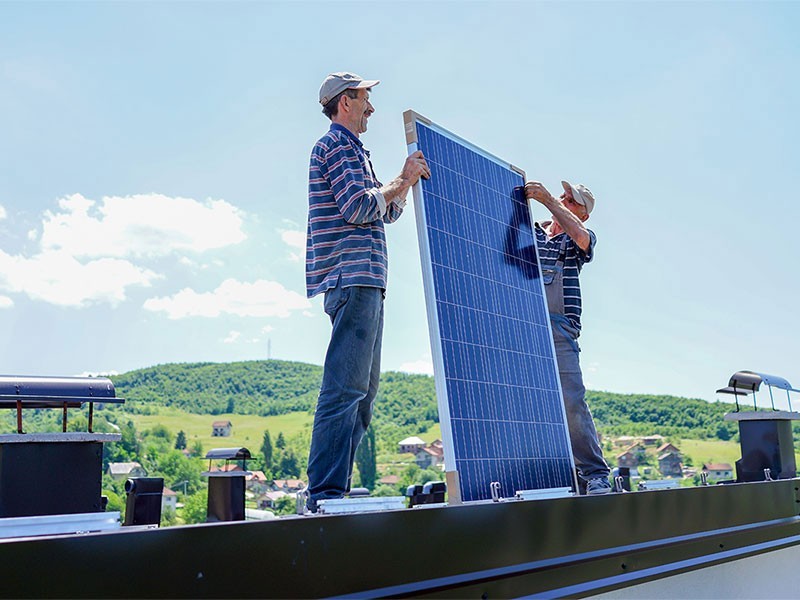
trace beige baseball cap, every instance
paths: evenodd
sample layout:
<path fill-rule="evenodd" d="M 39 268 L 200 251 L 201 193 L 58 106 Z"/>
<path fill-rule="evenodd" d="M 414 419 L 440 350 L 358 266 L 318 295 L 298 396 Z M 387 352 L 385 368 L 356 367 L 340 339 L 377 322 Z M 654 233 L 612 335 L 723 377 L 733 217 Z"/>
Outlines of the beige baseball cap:
<path fill-rule="evenodd" d="M 347 89 L 369 89 L 381 82 L 378 80 L 365 80 L 358 75 L 348 72 L 338 72 L 329 74 L 323 82 L 319 92 L 319 101 L 321 105 L 325 106 L 329 101 L 342 92 Z"/>
<path fill-rule="evenodd" d="M 585 206 L 587 213 L 591 213 L 595 205 L 595 200 L 591 191 L 585 186 L 581 184 L 574 186 L 567 181 L 561 181 L 562 185 L 565 191 L 570 190 L 575 201 Z"/>

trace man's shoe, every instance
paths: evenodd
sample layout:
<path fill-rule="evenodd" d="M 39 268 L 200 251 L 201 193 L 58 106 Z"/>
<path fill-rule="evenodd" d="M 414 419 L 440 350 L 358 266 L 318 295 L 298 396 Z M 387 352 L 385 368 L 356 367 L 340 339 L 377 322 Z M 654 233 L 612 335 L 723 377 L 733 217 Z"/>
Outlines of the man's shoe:
<path fill-rule="evenodd" d="M 586 491 L 586 495 L 600 495 L 609 493 L 612 489 L 608 479 L 600 477 L 587 480 Z"/>

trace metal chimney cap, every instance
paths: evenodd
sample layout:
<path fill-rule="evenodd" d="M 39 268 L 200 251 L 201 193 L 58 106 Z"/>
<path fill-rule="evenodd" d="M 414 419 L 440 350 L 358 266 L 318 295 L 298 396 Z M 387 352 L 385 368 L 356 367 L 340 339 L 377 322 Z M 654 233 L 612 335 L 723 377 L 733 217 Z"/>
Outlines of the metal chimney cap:
<path fill-rule="evenodd" d="M 222 448 L 212 449 L 207 452 L 205 458 L 210 459 L 243 460 L 251 460 L 251 453 L 247 448 L 242 447 L 240 448 Z"/>
<path fill-rule="evenodd" d="M 764 382 L 768 386 L 796 392 L 800 390 L 794 389 L 788 381 L 782 377 L 746 370 L 738 371 L 731 376 L 728 387 L 716 391 L 720 393 L 728 393 L 740 395 L 740 391 L 756 392 Z"/>

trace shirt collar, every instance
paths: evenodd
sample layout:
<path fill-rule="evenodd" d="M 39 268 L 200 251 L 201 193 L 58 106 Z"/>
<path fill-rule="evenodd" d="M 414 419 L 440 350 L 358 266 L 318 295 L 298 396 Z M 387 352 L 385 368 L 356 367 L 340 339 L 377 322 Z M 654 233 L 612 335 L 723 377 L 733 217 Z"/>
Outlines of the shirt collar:
<path fill-rule="evenodd" d="M 330 131 L 337 131 L 342 132 L 348 136 L 356 143 L 358 147 L 363 149 L 363 142 L 352 132 L 347 128 L 337 123 L 332 123 L 330 127 Z"/>

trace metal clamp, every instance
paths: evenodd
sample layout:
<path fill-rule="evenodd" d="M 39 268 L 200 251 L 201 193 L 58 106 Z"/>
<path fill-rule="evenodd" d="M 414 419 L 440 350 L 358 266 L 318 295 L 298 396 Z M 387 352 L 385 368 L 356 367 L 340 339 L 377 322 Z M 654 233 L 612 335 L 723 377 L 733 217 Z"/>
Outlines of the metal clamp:
<path fill-rule="evenodd" d="M 771 474 L 771 469 L 769 468 L 765 468 L 764 471 L 765 481 L 774 481 L 774 479 Z"/>
<path fill-rule="evenodd" d="M 503 500 L 500 494 L 500 483 L 496 481 L 490 483 L 490 489 L 493 502 L 499 502 Z"/>
<path fill-rule="evenodd" d="M 627 491 L 624 487 L 623 482 L 624 484 L 624 477 L 618 475 L 614 477 L 614 487 L 616 493 L 622 493 Z"/>

